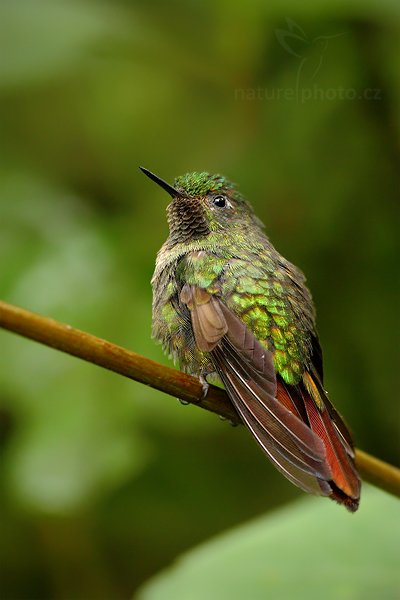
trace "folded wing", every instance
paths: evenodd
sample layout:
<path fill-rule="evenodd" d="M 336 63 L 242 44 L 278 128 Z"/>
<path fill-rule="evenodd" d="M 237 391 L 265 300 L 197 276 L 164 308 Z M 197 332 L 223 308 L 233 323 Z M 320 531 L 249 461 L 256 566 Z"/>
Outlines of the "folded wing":
<path fill-rule="evenodd" d="M 241 320 L 224 305 L 219 298 L 198 287 L 185 284 L 181 293 L 181 300 L 190 310 L 193 331 L 198 349 L 211 353 L 212 360 L 230 398 L 241 417 L 261 447 L 276 467 L 293 483 L 308 493 L 328 496 L 332 494 L 332 472 L 327 457 L 326 446 L 323 439 L 312 430 L 299 411 L 294 410 L 277 399 L 278 387 L 272 354 L 265 349 Z"/>

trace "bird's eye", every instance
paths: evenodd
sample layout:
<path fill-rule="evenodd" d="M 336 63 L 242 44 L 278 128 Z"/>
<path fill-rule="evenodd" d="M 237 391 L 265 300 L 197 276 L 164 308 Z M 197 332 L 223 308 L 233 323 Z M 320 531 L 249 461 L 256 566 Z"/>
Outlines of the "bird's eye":
<path fill-rule="evenodd" d="M 213 197 L 213 204 L 218 207 L 221 208 L 225 207 L 227 202 L 225 197 L 221 195 L 220 195 Z"/>

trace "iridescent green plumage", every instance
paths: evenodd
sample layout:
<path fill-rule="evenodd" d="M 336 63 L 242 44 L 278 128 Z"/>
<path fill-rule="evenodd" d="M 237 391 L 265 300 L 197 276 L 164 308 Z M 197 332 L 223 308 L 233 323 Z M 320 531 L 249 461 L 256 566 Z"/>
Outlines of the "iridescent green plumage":
<path fill-rule="evenodd" d="M 342 420 L 329 401 L 323 388 L 322 357 L 315 326 L 314 307 L 302 273 L 276 251 L 264 233 L 263 225 L 255 215 L 252 208 L 232 183 L 222 176 L 205 173 L 189 173 L 176 179 L 173 187 L 143 168 L 146 174 L 174 197 L 168 208 L 169 237 L 158 253 L 153 280 L 153 335 L 183 370 L 203 378 L 211 374 L 218 374 L 241 417 L 273 464 L 291 481 L 307 492 L 329 496 L 353 511 L 358 507 L 360 483 L 354 464 L 354 455 L 351 438 Z"/>
<path fill-rule="evenodd" d="M 191 241 L 179 241 L 180 226 L 174 201 L 168 209 L 173 245 L 169 238 L 159 252 L 156 270 L 153 278 L 154 294 L 153 321 L 153 334 L 185 371 L 198 374 L 211 369 L 207 363 L 208 357 L 193 347 L 192 332 L 183 319 L 177 304 L 178 290 L 186 283 L 199 286 L 212 293 L 219 293 L 230 309 L 246 323 L 265 347 L 273 353 L 276 369 L 287 383 L 297 383 L 309 362 L 314 328 L 314 313 L 310 295 L 304 284 L 304 277 L 296 267 L 284 259 L 272 246 L 263 232 L 262 226 L 249 205 L 238 192 L 233 184 L 220 175 L 210 175 L 206 173 L 191 173 L 176 179 L 174 185 L 180 191 L 192 197 L 203 198 L 216 193 L 226 194 L 235 206 L 236 214 L 230 217 L 228 232 L 221 224 L 221 216 L 213 214 L 203 202 L 204 217 L 211 232 L 205 237 L 197 237 L 194 229 Z"/>

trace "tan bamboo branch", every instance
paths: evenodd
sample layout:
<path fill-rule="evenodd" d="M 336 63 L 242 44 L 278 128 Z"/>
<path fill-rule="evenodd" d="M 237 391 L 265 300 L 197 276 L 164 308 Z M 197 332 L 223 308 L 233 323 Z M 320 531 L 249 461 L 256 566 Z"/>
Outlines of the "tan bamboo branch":
<path fill-rule="evenodd" d="M 202 400 L 202 387 L 197 379 L 174 369 L 162 365 L 140 355 L 102 339 L 51 319 L 0 301 L 0 327 L 100 366 L 159 390 L 222 416 L 236 423 L 241 423 L 240 419 L 224 391 L 214 386 L 210 386 L 207 396 Z M 400 497 L 400 470 L 363 451 L 356 449 L 356 463 L 363 479 L 392 494 Z"/>

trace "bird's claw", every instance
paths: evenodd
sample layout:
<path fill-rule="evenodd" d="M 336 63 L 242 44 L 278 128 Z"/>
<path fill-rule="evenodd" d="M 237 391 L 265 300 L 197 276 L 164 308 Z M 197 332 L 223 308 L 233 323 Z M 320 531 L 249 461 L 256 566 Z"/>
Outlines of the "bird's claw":
<path fill-rule="evenodd" d="M 206 377 L 207 376 L 201 375 L 199 376 L 199 380 L 202 386 L 202 394 L 199 400 L 200 403 L 207 395 L 210 386 L 211 385 L 207 382 Z"/>

